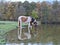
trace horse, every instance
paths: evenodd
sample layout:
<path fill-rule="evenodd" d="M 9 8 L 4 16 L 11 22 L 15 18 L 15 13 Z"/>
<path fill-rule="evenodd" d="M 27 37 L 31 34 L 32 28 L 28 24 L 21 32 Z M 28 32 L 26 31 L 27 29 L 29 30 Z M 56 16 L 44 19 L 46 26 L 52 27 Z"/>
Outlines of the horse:
<path fill-rule="evenodd" d="M 28 31 L 30 35 L 30 29 L 29 28 L 33 29 L 32 28 L 33 24 L 35 26 L 37 26 L 37 22 L 36 19 L 33 18 L 29 16 L 19 16 L 18 19 L 18 26 L 20 29 L 20 33 L 17 34 L 21 36 L 20 37 L 19 39 L 21 39 L 22 27 L 22 23 L 25 22 L 23 23 L 28 23 Z"/>

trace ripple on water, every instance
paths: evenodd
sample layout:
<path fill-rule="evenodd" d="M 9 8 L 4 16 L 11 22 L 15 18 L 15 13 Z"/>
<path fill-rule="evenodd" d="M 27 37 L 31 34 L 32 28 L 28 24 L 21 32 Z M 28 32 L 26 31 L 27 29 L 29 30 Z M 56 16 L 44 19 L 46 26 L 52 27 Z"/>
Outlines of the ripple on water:
<path fill-rule="evenodd" d="M 53 43 L 51 42 L 49 43 L 26 43 L 28 45 L 53 45 Z M 25 45 L 25 43 L 16 44 L 17 43 L 13 43 L 11 44 L 5 44 L 8 45 Z"/>

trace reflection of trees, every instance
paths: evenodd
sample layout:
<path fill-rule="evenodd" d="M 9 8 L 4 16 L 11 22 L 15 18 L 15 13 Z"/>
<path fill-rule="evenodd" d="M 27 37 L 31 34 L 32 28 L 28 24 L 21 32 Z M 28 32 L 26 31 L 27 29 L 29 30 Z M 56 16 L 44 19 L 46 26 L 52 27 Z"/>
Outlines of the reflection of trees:
<path fill-rule="evenodd" d="M 45 26 L 47 25 L 43 25 L 42 31 L 41 29 L 40 32 L 40 41 L 43 45 L 44 43 L 47 44 L 51 42 L 53 43 L 51 44 L 58 45 L 60 41 L 60 32 L 59 34 L 60 30 L 60 26 L 56 25 L 58 26 L 55 25 L 52 25 L 52 27 L 49 25 Z M 55 30 L 56 30 L 56 31 L 55 32 Z"/>

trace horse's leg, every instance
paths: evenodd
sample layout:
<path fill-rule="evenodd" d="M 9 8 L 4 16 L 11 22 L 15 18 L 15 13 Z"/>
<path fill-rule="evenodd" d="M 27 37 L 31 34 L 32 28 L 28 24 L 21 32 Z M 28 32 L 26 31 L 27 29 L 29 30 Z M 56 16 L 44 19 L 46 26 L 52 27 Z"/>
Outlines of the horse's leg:
<path fill-rule="evenodd" d="M 30 26 L 28 24 L 28 31 L 29 35 L 28 33 L 28 39 L 32 38 L 31 37 L 30 30 Z"/>
<path fill-rule="evenodd" d="M 20 29 L 20 38 L 22 34 L 22 26 Z"/>
<path fill-rule="evenodd" d="M 18 37 L 20 34 L 20 28 L 18 26 Z"/>
<path fill-rule="evenodd" d="M 30 22 L 28 25 L 28 32 L 30 35 Z"/>
<path fill-rule="evenodd" d="M 22 26 L 20 24 L 20 27 L 18 29 L 18 38 L 21 39 L 22 31 Z"/>

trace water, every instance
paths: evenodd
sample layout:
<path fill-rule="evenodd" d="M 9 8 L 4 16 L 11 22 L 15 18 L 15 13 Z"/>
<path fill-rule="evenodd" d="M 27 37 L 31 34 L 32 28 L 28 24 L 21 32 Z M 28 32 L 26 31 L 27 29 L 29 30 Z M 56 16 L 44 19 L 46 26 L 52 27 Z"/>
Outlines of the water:
<path fill-rule="evenodd" d="M 44 44 L 40 43 L 21 43 L 19 44 L 13 43 L 11 44 L 5 44 L 8 45 L 53 45 L 53 43 Z"/>
<path fill-rule="evenodd" d="M 50 25 L 45 24 L 40 26 L 39 26 L 36 31 L 37 35 L 36 37 L 31 37 L 33 38 L 29 40 L 19 41 L 18 42 L 17 38 L 16 34 L 17 36 L 16 32 L 17 30 L 9 32 L 8 36 L 6 37 L 8 37 L 7 41 L 8 43 L 6 45 L 60 45 L 60 25 L 55 25 L 57 24 L 53 25 L 54 24 Z M 14 38 L 14 40 L 13 41 L 10 39 Z M 9 43 L 10 43 L 11 44 L 9 44 Z"/>

